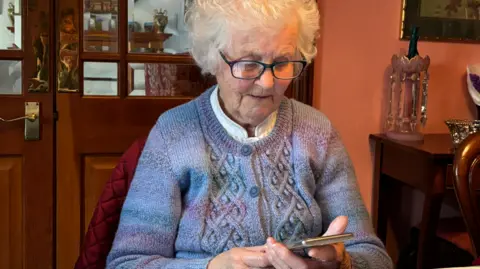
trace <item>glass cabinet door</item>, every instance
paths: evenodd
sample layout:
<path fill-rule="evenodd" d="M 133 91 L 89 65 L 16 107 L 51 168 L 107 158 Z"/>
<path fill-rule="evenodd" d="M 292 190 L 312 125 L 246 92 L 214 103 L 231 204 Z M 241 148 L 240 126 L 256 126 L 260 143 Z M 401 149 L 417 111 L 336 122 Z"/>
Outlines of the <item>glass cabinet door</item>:
<path fill-rule="evenodd" d="M 54 253 L 54 229 L 52 225 L 54 213 L 54 144 L 53 139 L 54 133 L 53 92 L 50 92 L 50 76 L 53 69 L 52 48 L 54 16 L 50 13 L 54 5 L 53 0 L 0 0 L 0 216 L 0 268 L 54 268 L 53 259 Z"/>

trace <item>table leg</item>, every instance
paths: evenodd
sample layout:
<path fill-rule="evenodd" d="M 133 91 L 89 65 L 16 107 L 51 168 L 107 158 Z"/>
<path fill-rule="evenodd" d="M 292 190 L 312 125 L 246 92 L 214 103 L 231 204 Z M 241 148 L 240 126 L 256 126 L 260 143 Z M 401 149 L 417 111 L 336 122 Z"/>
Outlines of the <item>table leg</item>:
<path fill-rule="evenodd" d="M 391 210 L 390 203 L 391 189 L 391 179 L 385 176 L 381 175 L 378 184 L 379 184 L 378 191 L 378 207 L 376 223 L 376 229 L 377 235 L 386 247 L 387 232 L 387 228 L 390 210 Z"/>
<path fill-rule="evenodd" d="M 434 181 L 432 187 L 432 189 L 425 194 L 425 198 L 423 210 L 419 238 L 417 261 L 417 269 L 427 269 L 432 268 L 432 260 L 434 253 L 435 247 L 432 243 L 435 237 L 443 199 L 445 190 L 445 168 L 437 167 L 434 176 Z"/>
<path fill-rule="evenodd" d="M 384 186 L 383 187 L 384 180 L 381 180 L 382 176 L 381 170 L 382 160 L 382 144 L 378 141 L 370 141 L 373 142 L 374 160 L 373 159 L 374 165 L 373 173 L 374 175 L 373 183 L 372 202 L 372 223 L 377 234 L 377 235 L 382 241 L 385 245 L 386 233 L 386 214 L 385 207 L 382 207 L 386 202 L 385 198 L 388 198 L 384 195 L 382 195 Z"/>

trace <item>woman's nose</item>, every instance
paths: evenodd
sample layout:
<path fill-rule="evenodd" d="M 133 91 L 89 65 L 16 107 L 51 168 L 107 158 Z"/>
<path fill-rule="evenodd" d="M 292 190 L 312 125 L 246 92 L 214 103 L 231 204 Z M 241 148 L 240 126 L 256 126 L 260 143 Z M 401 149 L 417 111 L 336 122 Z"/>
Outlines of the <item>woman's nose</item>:
<path fill-rule="evenodd" d="M 258 78 L 258 82 L 264 89 L 268 89 L 273 87 L 274 83 L 274 79 L 273 73 L 271 69 L 266 69 L 262 75 Z"/>

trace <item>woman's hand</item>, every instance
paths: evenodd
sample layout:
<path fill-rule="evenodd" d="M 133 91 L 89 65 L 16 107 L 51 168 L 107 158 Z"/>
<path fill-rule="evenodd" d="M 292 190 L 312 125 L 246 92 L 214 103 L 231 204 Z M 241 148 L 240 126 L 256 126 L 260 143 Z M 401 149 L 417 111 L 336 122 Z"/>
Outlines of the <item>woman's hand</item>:
<path fill-rule="evenodd" d="M 265 246 L 259 246 L 255 247 L 235 248 L 220 254 L 211 260 L 206 269 L 242 269 L 265 268 L 271 268 L 271 264 L 266 256 L 266 250 Z"/>
<path fill-rule="evenodd" d="M 267 252 L 266 252 L 268 259 L 276 269 L 325 269 L 351 269 L 350 257 L 346 252 L 343 243 L 339 243 L 325 246 L 311 248 L 308 252 L 308 254 L 312 259 L 306 259 L 295 254 L 288 249 L 281 243 L 277 242 L 272 238 L 267 239 Z M 324 236 L 342 234 L 345 230 L 348 223 L 348 218 L 344 216 L 338 217 L 331 223 Z"/>

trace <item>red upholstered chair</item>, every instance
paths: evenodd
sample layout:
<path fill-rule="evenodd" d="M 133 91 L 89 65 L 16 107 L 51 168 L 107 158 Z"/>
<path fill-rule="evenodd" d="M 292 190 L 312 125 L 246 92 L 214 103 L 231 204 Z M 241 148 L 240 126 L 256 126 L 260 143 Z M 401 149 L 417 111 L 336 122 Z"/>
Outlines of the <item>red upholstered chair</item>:
<path fill-rule="evenodd" d="M 474 257 L 480 257 L 480 193 L 477 191 L 480 190 L 480 132 L 469 136 L 460 144 L 456 151 L 454 162 L 454 189 L 470 239 Z M 479 264 L 479 259 L 474 263 Z"/>
<path fill-rule="evenodd" d="M 104 189 L 98 202 L 83 242 L 81 252 L 75 265 L 75 269 L 96 269 L 105 268 L 107 257 L 112 245 L 118 225 L 122 207 L 131 182 L 140 156 L 146 141 L 146 137 L 136 140 L 127 150 L 122 156 L 114 170 Z"/>

